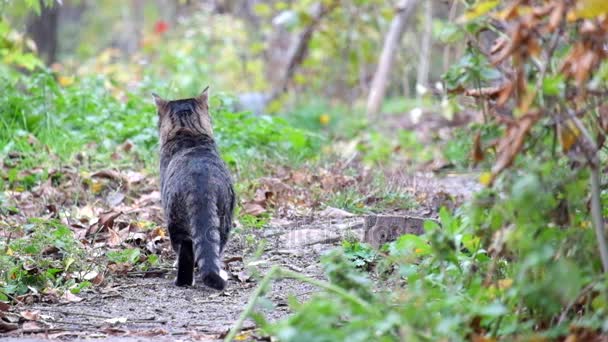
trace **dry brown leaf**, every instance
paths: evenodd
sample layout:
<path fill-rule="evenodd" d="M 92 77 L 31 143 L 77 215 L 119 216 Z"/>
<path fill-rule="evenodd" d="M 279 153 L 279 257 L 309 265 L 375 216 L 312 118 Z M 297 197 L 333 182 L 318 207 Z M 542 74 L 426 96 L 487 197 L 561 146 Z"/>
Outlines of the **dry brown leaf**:
<path fill-rule="evenodd" d="M 131 271 L 133 267 L 131 264 L 127 263 L 118 263 L 114 264 L 109 264 L 108 266 L 108 270 L 113 273 L 118 274 L 126 274 L 130 271 Z"/>
<path fill-rule="evenodd" d="M 0 333 L 2 333 L 17 330 L 18 328 L 18 324 L 14 323 L 5 322 L 4 320 L 0 319 Z"/>
<path fill-rule="evenodd" d="M 258 216 L 266 212 L 265 208 L 259 204 L 255 203 L 247 203 L 243 205 L 244 212 L 247 214 L 254 216 Z"/>
<path fill-rule="evenodd" d="M 125 152 L 130 152 L 134 146 L 134 145 L 130 140 L 126 140 L 121 146 L 121 149 Z"/>
<path fill-rule="evenodd" d="M 133 334 L 137 336 L 149 337 L 163 335 L 167 335 L 170 333 L 166 330 L 161 328 L 155 328 L 148 330 L 138 331 L 134 333 Z"/>
<path fill-rule="evenodd" d="M 494 42 L 489 52 L 492 56 L 493 55 L 495 54 L 504 48 L 508 43 L 508 39 L 505 37 L 498 37 Z"/>
<path fill-rule="evenodd" d="M 68 290 L 67 291 L 66 290 L 62 296 L 61 295 L 60 301 L 65 302 L 74 303 L 79 302 L 83 300 L 84 299 L 72 293 Z"/>
<path fill-rule="evenodd" d="M 131 184 L 138 183 L 145 179 L 145 175 L 139 172 L 131 171 L 127 171 L 125 176 L 124 177 L 127 181 L 127 182 Z"/>
<path fill-rule="evenodd" d="M 38 310 L 35 310 L 31 311 L 24 311 L 20 312 L 20 316 L 26 320 L 31 321 L 38 321 L 40 318 L 40 311 Z"/>
<path fill-rule="evenodd" d="M 351 213 L 341 209 L 332 207 L 328 207 L 323 210 L 317 213 L 320 217 L 335 218 L 339 218 L 352 217 L 355 215 Z"/>
<path fill-rule="evenodd" d="M 122 240 L 120 236 L 117 231 L 111 228 L 108 228 L 108 235 L 106 240 L 108 245 L 109 246 L 113 247 L 118 246 L 121 244 Z"/>
<path fill-rule="evenodd" d="M 503 106 L 508 100 L 510 97 L 513 91 L 513 84 L 511 81 L 507 81 L 502 88 L 496 101 L 496 105 L 499 107 Z"/>
<path fill-rule="evenodd" d="M 550 32 L 552 32 L 556 30 L 560 25 L 564 17 L 565 11 L 565 4 L 562 2 L 557 2 L 554 6 L 550 16 L 548 27 Z"/>
<path fill-rule="evenodd" d="M 135 205 L 139 207 L 145 206 L 158 203 L 160 202 L 160 192 L 158 191 L 153 191 L 151 192 L 143 195 L 138 199 L 135 201 Z"/>
<path fill-rule="evenodd" d="M 558 122 L 557 127 L 559 141 L 563 151 L 567 153 L 575 144 L 578 140 L 581 134 L 581 132 L 572 119 L 569 119 L 563 122 Z"/>
<path fill-rule="evenodd" d="M 471 152 L 471 154 L 473 161 L 473 163 L 474 167 L 478 163 L 484 159 L 484 154 L 483 149 L 481 145 L 481 133 L 479 132 L 478 131 L 474 138 L 473 144 L 473 148 Z"/>
<path fill-rule="evenodd" d="M 26 321 L 28 322 L 24 322 L 21 327 L 21 331 L 26 332 L 31 332 L 38 331 L 43 328 L 42 327 L 40 324 L 34 321 Z"/>
<path fill-rule="evenodd" d="M 600 106 L 598 110 L 599 114 L 599 127 L 605 132 L 603 133 L 608 133 L 608 104 L 604 104 Z"/>
<path fill-rule="evenodd" d="M 102 227 L 109 228 L 109 229 L 113 228 L 115 220 L 118 217 L 122 214 L 122 212 L 118 212 L 110 211 L 111 212 L 102 213 L 99 217 L 99 222 L 98 222 L 101 228 Z"/>
<path fill-rule="evenodd" d="M 109 206 L 111 207 L 115 207 L 122 203 L 125 197 L 125 194 L 121 192 L 113 192 L 106 197 L 106 201 Z"/>
<path fill-rule="evenodd" d="M 499 142 L 497 154 L 497 159 L 492 169 L 492 173 L 493 179 L 506 168 L 510 166 L 518 153 L 522 149 L 524 141 L 531 128 L 539 119 L 541 115 L 541 111 L 534 111 L 519 118 L 516 123 L 508 127 L 504 137 Z"/>
<path fill-rule="evenodd" d="M 103 171 L 99 171 L 92 174 L 91 175 L 92 178 L 100 178 L 113 180 L 118 181 L 123 181 L 125 180 L 119 172 L 114 170 L 101 170 Z"/>

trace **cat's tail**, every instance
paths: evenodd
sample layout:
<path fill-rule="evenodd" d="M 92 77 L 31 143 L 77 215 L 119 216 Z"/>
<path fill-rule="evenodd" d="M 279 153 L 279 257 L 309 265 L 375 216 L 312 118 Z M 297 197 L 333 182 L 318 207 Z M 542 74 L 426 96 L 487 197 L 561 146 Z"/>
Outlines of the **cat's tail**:
<path fill-rule="evenodd" d="M 205 203 L 200 203 L 191 215 L 192 219 L 192 233 L 194 245 L 194 252 L 196 264 L 197 264 L 204 284 L 216 290 L 223 290 L 226 286 L 226 279 L 222 277 L 222 273 L 220 262 L 220 234 L 219 227 L 220 223 L 218 218 L 216 205 L 210 200 Z"/>

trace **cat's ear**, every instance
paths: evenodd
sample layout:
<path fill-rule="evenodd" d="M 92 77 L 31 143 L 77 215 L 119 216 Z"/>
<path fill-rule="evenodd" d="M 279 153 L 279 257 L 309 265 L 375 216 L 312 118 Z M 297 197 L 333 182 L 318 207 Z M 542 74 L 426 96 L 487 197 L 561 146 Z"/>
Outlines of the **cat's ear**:
<path fill-rule="evenodd" d="M 152 96 L 156 105 L 156 106 L 159 111 L 159 112 L 164 111 L 168 103 L 169 102 L 165 100 L 155 93 L 152 93 Z"/>
<path fill-rule="evenodd" d="M 207 108 L 208 106 L 208 94 L 209 86 L 208 86 L 201 92 L 202 93 L 195 98 L 195 99 L 202 107 Z"/>

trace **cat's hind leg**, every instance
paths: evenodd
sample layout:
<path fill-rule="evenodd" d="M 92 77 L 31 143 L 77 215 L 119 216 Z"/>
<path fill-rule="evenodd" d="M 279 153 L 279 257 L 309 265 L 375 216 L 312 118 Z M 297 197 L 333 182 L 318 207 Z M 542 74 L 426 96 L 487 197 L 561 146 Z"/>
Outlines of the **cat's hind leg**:
<path fill-rule="evenodd" d="M 177 276 L 175 282 L 176 286 L 194 286 L 194 267 L 195 263 L 194 256 L 193 243 L 191 238 L 184 238 L 181 242 L 179 249 L 178 255 L 177 266 Z"/>

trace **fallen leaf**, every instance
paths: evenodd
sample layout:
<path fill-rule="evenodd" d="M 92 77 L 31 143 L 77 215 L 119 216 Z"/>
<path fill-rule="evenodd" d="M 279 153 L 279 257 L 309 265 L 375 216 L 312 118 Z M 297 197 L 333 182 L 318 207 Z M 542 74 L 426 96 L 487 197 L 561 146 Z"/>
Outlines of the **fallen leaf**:
<path fill-rule="evenodd" d="M 110 211 L 111 212 L 102 213 L 99 217 L 99 222 L 98 222 L 101 228 L 102 227 L 109 228 L 109 229 L 113 228 L 115 220 L 118 217 L 122 214 L 122 212 L 118 212 Z"/>
<path fill-rule="evenodd" d="M 113 247 L 118 246 L 121 244 L 122 240 L 120 236 L 116 230 L 109 228 L 108 231 L 108 236 L 106 242 L 107 240 L 108 246 L 109 246 Z"/>
<path fill-rule="evenodd" d="M 101 170 L 103 171 L 99 171 L 92 174 L 91 175 L 92 178 L 100 178 L 113 180 L 118 181 L 122 181 L 124 180 L 120 173 L 118 171 L 112 170 Z"/>
<path fill-rule="evenodd" d="M 113 192 L 106 197 L 106 201 L 109 206 L 111 207 L 115 207 L 121 203 L 122 203 L 125 197 L 125 194 L 120 192 Z"/>
<path fill-rule="evenodd" d="M 60 298 L 61 301 L 64 302 L 74 303 L 79 302 L 83 300 L 84 299 L 80 297 L 75 295 L 68 290 L 63 293 L 63 294 Z"/>
<path fill-rule="evenodd" d="M 17 330 L 19 326 L 17 325 L 19 324 L 6 322 L 4 320 L 0 319 L 0 333 L 2 333 Z"/>
<path fill-rule="evenodd" d="M 255 203 L 247 203 L 243 205 L 244 212 L 247 214 L 254 216 L 258 216 L 266 212 L 265 208 L 259 204 Z"/>
<path fill-rule="evenodd" d="M 128 183 L 132 184 L 140 182 L 145 179 L 145 175 L 141 174 L 143 173 L 132 171 L 127 171 L 125 177 L 128 182 Z"/>
<path fill-rule="evenodd" d="M 105 279 L 105 277 L 103 273 L 98 273 L 96 277 L 90 280 L 92 284 L 96 285 L 100 285 Z"/>
<path fill-rule="evenodd" d="M 478 131 L 474 138 L 473 144 L 473 148 L 471 152 L 471 154 L 473 161 L 473 166 L 477 165 L 480 162 L 484 160 L 484 154 L 483 150 L 481 146 L 481 133 L 479 132 Z"/>
<path fill-rule="evenodd" d="M 127 318 L 125 317 L 116 317 L 114 318 L 106 319 L 104 322 L 108 323 L 112 325 L 123 324 L 127 322 Z"/>
<path fill-rule="evenodd" d="M 250 280 L 251 278 L 251 274 L 250 274 L 245 270 L 242 271 L 237 273 L 235 277 L 238 280 L 242 283 L 244 283 Z"/>
<path fill-rule="evenodd" d="M 29 321 L 38 321 L 40 318 L 40 311 L 38 310 L 34 310 L 32 311 L 24 311 L 20 312 L 21 317 Z"/>
<path fill-rule="evenodd" d="M 351 217 L 355 216 L 355 215 L 351 213 L 344 210 L 332 207 L 328 207 L 323 210 L 317 213 L 320 217 L 335 218 L 340 218 Z"/>
<path fill-rule="evenodd" d="M 148 194 L 145 194 L 140 197 L 135 201 L 135 205 L 139 207 L 143 206 L 147 206 L 151 204 L 159 203 L 160 201 L 160 192 L 158 191 L 154 191 Z"/>
<path fill-rule="evenodd" d="M 154 328 L 154 329 L 139 331 L 135 332 L 134 335 L 139 336 L 149 337 L 163 335 L 167 335 L 170 333 L 166 330 L 161 328 Z"/>
<path fill-rule="evenodd" d="M 41 325 L 34 321 L 28 321 L 24 323 L 23 323 L 21 327 L 21 331 L 26 332 L 31 332 L 40 330 L 42 328 Z"/>

